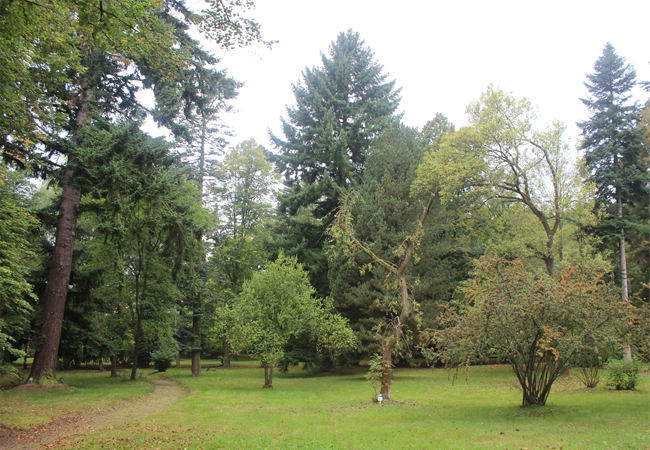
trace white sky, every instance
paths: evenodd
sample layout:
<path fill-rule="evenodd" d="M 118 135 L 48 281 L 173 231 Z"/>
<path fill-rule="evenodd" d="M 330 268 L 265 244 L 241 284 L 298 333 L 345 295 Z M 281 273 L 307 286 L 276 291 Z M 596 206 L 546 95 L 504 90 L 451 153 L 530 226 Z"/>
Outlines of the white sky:
<path fill-rule="evenodd" d="M 590 0 L 440 1 L 330 0 L 326 2 L 305 0 L 255 0 L 256 8 L 249 15 L 261 24 L 264 38 L 280 41 L 270 50 L 258 45 L 223 53 L 214 48 L 214 53 L 223 57 L 220 67 L 226 68 L 230 76 L 245 83 L 233 105 L 237 111 L 223 118 L 236 134 L 231 140 L 232 145 L 251 137 L 271 150 L 267 129 L 281 136 L 280 118 L 294 101 L 291 85 L 301 79 L 301 73 L 307 67 L 320 66 L 320 52 L 327 53 L 330 44 L 340 32 L 351 28 L 359 33 L 387 74 L 403 89 L 400 109 L 404 114 L 404 123 L 420 128 L 438 112 L 444 113 L 457 127 L 466 124 L 465 108 L 469 102 L 477 100 L 491 83 L 520 97 L 528 97 L 538 108 L 544 123 L 557 118 L 567 124 L 569 136 L 575 140 L 580 134 L 575 122 L 587 119 L 587 111 L 578 98 L 588 95 L 583 83 L 607 41 L 613 44 L 617 52 L 636 68 L 638 80 L 650 80 L 650 35 L 648 28 L 650 0 Z M 650 94 L 637 91 L 637 100 L 645 101 Z"/>

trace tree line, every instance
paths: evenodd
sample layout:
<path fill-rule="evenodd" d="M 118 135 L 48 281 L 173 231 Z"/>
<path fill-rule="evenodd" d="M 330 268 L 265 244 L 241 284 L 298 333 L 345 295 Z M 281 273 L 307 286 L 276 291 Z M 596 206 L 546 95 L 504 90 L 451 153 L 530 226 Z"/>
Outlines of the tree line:
<path fill-rule="evenodd" d="M 578 162 L 560 121 L 540 126 L 533 103 L 492 85 L 467 108 L 468 125 L 458 129 L 440 112 L 420 130 L 404 125 L 398 112 L 400 92 L 357 32 L 340 32 L 318 67 L 306 68 L 293 88 L 295 103 L 282 120 L 282 136 L 271 135 L 272 150 L 250 140 L 230 146 L 223 116 L 241 87 L 191 35 L 193 28 L 224 48 L 263 41 L 259 25 L 245 17 L 249 2 L 211 2 L 199 13 L 176 1 L 120 2 L 0 2 L 0 88 L 3 165 L 0 177 L 0 271 L 0 337 L 3 347 L 1 371 L 11 373 L 16 358 L 35 352 L 29 381 L 55 380 L 57 368 L 110 360 L 114 376 L 120 363 L 131 363 L 133 380 L 138 367 L 152 363 L 161 369 L 190 356 L 192 376 L 200 375 L 200 355 L 218 355 L 227 368 L 232 354 L 249 353 L 265 366 L 265 387 L 272 387 L 273 369 L 299 364 L 312 371 L 356 363 L 376 355 L 380 359 L 383 398 L 389 400 L 393 364 L 417 362 L 418 357 L 455 366 L 494 358 L 510 362 L 524 389 L 524 404 L 544 404 L 553 380 L 571 364 L 591 365 L 623 355 L 647 360 L 648 249 L 649 106 L 631 102 L 631 91 L 637 85 L 635 70 L 607 43 L 586 82 L 588 115 L 583 122 Z M 147 115 L 171 131 L 173 141 L 150 137 L 141 127 Z M 139 104 L 136 92 L 150 88 L 156 100 L 153 108 Z M 37 188 L 29 180 L 37 175 L 47 183 Z"/>

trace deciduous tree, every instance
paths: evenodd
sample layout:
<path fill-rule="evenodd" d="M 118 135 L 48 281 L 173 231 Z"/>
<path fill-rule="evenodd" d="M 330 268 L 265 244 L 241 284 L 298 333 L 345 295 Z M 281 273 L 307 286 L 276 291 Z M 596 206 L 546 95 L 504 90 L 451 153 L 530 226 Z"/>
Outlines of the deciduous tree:
<path fill-rule="evenodd" d="M 358 343 L 345 319 L 334 313 L 330 303 L 319 300 L 314 297 L 315 292 L 309 282 L 307 274 L 295 258 L 288 258 L 281 254 L 276 261 L 268 264 L 250 280 L 245 283 L 242 291 L 237 300 L 235 316 L 238 320 L 237 332 L 233 344 L 247 351 L 249 355 L 259 358 L 265 370 L 265 388 L 272 388 L 273 370 L 279 363 L 282 358 L 285 347 L 291 337 L 307 332 L 319 348 L 332 352 L 334 357 L 348 351 Z"/>
<path fill-rule="evenodd" d="M 522 406 L 545 405 L 554 381 L 585 353 L 591 354 L 613 344 L 620 347 L 635 317 L 635 309 L 620 299 L 616 289 L 601 282 L 602 274 L 584 271 L 579 267 L 564 270 L 551 277 L 546 276 L 536 277 L 524 268 L 522 263 L 483 257 L 477 262 L 474 280 L 459 290 L 460 298 L 441 315 L 438 330 L 427 330 L 422 334 L 430 346 L 423 351 L 432 360 L 438 360 L 453 368 L 493 358 L 506 361 L 511 365 L 523 392 Z"/>
<path fill-rule="evenodd" d="M 590 193 L 569 156 L 569 147 L 564 137 L 565 125 L 555 121 L 547 130 L 539 131 L 534 128 L 535 110 L 527 99 L 518 100 L 511 95 L 490 86 L 478 102 L 471 103 L 467 109 L 471 126 L 461 128 L 458 132 L 444 136 L 438 148 L 425 156 L 413 188 L 415 193 L 427 190 L 439 192 L 443 204 L 461 196 L 471 204 L 482 204 L 495 201 L 522 206 L 524 214 L 529 215 L 528 223 L 536 223 L 524 237 L 524 248 L 542 260 L 548 274 L 553 275 L 563 250 L 561 246 L 566 240 L 557 240 L 560 230 L 566 235 L 572 225 L 587 225 L 593 223 L 590 207 Z"/>

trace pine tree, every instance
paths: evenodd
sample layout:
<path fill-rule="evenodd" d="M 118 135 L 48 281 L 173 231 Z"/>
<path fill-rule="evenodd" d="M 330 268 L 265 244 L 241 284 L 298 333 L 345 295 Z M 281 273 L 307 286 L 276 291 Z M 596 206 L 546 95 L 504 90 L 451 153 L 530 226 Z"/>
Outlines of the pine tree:
<path fill-rule="evenodd" d="M 382 131 L 397 109 L 400 98 L 394 81 L 388 81 L 382 66 L 377 63 L 371 50 L 365 46 L 358 33 L 349 30 L 339 34 L 336 41 L 331 44 L 328 55 L 321 54 L 322 66 L 303 71 L 303 80 L 293 86 L 297 106 L 288 109 L 288 120 L 282 120 L 284 140 L 272 135 L 271 139 L 280 153 L 275 159 L 278 169 L 284 176 L 285 192 L 280 199 L 279 212 L 287 219 L 282 230 L 285 240 L 281 245 L 289 255 L 298 255 L 301 262 L 309 269 L 312 283 L 320 294 L 327 294 L 327 264 L 322 248 L 325 241 L 324 232 L 332 220 L 332 213 L 338 206 L 339 198 L 348 188 L 359 184 L 364 170 L 367 151 L 372 139 Z"/>
<path fill-rule="evenodd" d="M 620 259 L 620 281 L 624 299 L 628 299 L 628 264 L 626 255 L 627 249 L 626 241 L 645 228 L 632 213 L 636 206 L 647 202 L 649 194 L 647 184 L 648 162 L 647 158 L 648 150 L 644 143 L 638 124 L 640 119 L 639 107 L 630 101 L 632 89 L 636 86 L 636 73 L 633 67 L 625 62 L 625 58 L 618 56 L 612 44 L 606 43 L 603 52 L 594 65 L 594 73 L 586 76 L 588 81 L 584 83 L 590 94 L 589 98 L 580 100 L 589 108 L 590 116 L 589 120 L 579 123 L 584 138 L 582 147 L 585 151 L 585 160 L 592 181 L 596 184 L 597 190 L 596 208 L 607 214 L 597 228 L 596 233 L 602 237 L 606 247 L 617 242 Z"/>

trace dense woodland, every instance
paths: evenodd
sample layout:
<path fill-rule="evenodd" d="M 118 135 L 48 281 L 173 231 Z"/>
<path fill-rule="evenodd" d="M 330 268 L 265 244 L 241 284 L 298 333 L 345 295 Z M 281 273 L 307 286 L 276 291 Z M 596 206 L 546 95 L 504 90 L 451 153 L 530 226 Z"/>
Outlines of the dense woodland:
<path fill-rule="evenodd" d="M 341 32 L 321 56 L 321 64 L 296 74 L 295 101 L 282 120 L 282 135 L 271 135 L 272 149 L 250 140 L 230 143 L 225 115 L 242 87 L 194 37 L 198 31 L 207 42 L 226 48 L 264 41 L 258 24 L 246 18 L 246 2 L 209 2 L 202 12 L 188 10 L 183 1 L 0 1 L 0 304 L 0 371 L 9 376 L 26 355 L 35 356 L 28 382 L 56 378 L 56 371 L 90 362 L 115 374 L 119 365 L 131 364 L 133 380 L 139 367 L 177 365 L 182 357 L 192 358 L 192 376 L 200 375 L 200 357 L 220 357 L 227 368 L 232 357 L 247 354 L 260 360 L 266 371 L 265 387 L 272 387 L 273 370 L 299 364 L 313 372 L 369 360 L 382 381 L 381 394 L 389 400 L 393 365 L 423 362 L 458 365 L 496 359 L 510 362 L 524 388 L 524 404 L 544 404 L 553 380 L 570 365 L 597 366 L 616 357 L 648 360 L 650 107 L 631 100 L 638 82 L 634 69 L 607 43 L 586 80 L 588 116 L 583 118 L 580 149 L 570 148 L 563 123 L 539 124 L 534 104 L 491 85 L 467 109 L 468 126 L 457 127 L 435 109 L 421 130 L 404 125 L 399 114 L 400 90 L 356 31 Z M 146 116 L 169 130 L 169 139 L 153 138 L 141 129 Z M 151 89 L 156 104 L 141 105 L 135 93 Z"/>

